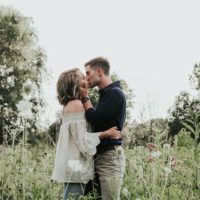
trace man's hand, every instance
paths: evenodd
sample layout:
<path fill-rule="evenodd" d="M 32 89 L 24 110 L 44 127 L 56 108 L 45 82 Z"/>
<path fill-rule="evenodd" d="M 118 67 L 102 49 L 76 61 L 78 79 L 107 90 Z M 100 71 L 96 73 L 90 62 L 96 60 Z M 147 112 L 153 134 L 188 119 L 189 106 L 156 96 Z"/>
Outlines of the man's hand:
<path fill-rule="evenodd" d="M 113 127 L 101 133 L 100 138 L 100 139 L 109 138 L 113 139 L 117 139 L 121 138 L 121 134 L 120 131 L 118 131 L 117 127 Z"/>
<path fill-rule="evenodd" d="M 81 97 L 84 97 L 88 96 L 88 85 L 85 81 L 85 84 L 84 82 L 81 88 L 80 86 L 80 91 Z"/>

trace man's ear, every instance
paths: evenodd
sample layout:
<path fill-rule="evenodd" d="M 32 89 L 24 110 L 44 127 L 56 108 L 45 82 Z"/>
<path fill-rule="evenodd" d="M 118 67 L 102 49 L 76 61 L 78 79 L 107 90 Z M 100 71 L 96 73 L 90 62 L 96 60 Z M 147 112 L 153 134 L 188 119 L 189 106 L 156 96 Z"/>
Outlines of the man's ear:
<path fill-rule="evenodd" d="M 98 69 L 97 67 L 97 73 L 101 78 L 103 71 L 103 69 L 99 67 Z"/>

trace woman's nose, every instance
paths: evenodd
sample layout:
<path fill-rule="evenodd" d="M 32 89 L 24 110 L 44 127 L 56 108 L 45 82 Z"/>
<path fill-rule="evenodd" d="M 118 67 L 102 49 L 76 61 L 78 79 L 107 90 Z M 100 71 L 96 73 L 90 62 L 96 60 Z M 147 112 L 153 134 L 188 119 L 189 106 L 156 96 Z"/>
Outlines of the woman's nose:
<path fill-rule="evenodd" d="M 85 77 L 88 82 L 89 80 L 89 76 L 87 76 Z"/>
<path fill-rule="evenodd" d="M 86 83 L 88 86 L 89 82 L 86 78 Z"/>

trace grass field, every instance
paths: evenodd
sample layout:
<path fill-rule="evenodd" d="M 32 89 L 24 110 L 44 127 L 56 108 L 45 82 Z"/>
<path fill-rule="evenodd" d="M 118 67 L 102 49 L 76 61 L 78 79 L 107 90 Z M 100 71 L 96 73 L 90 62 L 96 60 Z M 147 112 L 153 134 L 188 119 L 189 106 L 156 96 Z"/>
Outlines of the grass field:
<path fill-rule="evenodd" d="M 133 149 L 126 149 L 126 169 L 124 183 L 121 193 L 121 200 L 168 200 L 196 200 L 200 199 L 200 191 L 199 174 L 200 170 L 199 159 L 199 145 L 195 145 L 195 141 L 189 137 L 183 132 L 176 140 L 173 148 L 168 144 L 149 144 L 145 147 L 140 146 Z M 16 146 L 12 147 L 1 148 L 0 157 L 0 200 L 57 200 L 62 199 L 63 189 L 63 184 L 50 181 L 53 165 L 55 152 L 55 148 L 42 143 L 36 146 L 32 146 L 20 143 Z M 82 199 L 93 199 L 91 196 L 89 197 L 85 197 Z"/>

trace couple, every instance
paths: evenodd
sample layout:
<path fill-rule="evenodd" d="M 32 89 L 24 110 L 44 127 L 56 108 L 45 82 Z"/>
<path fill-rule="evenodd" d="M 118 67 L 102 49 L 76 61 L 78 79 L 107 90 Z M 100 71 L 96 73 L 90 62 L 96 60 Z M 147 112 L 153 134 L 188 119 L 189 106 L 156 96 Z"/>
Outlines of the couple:
<path fill-rule="evenodd" d="M 99 57 L 91 60 L 85 64 L 86 76 L 83 75 L 78 68 L 72 69 L 61 74 L 57 83 L 58 100 L 63 107 L 62 123 L 60 130 L 56 151 L 55 164 L 53 172 L 52 179 L 62 182 L 64 182 L 64 199 L 68 199 L 69 195 L 83 195 L 88 184 L 89 180 L 94 180 L 94 172 L 99 177 L 100 185 L 97 186 L 97 191 L 100 191 L 101 193 L 98 199 L 109 200 L 119 200 L 125 165 L 125 160 L 124 151 L 122 147 L 121 131 L 125 120 L 126 106 L 125 96 L 120 86 L 119 81 L 112 83 L 112 82 L 109 76 L 110 66 L 108 61 L 104 58 Z M 96 107 L 94 109 L 88 97 L 88 87 L 94 88 L 92 87 L 98 86 L 100 95 L 99 101 Z"/>

